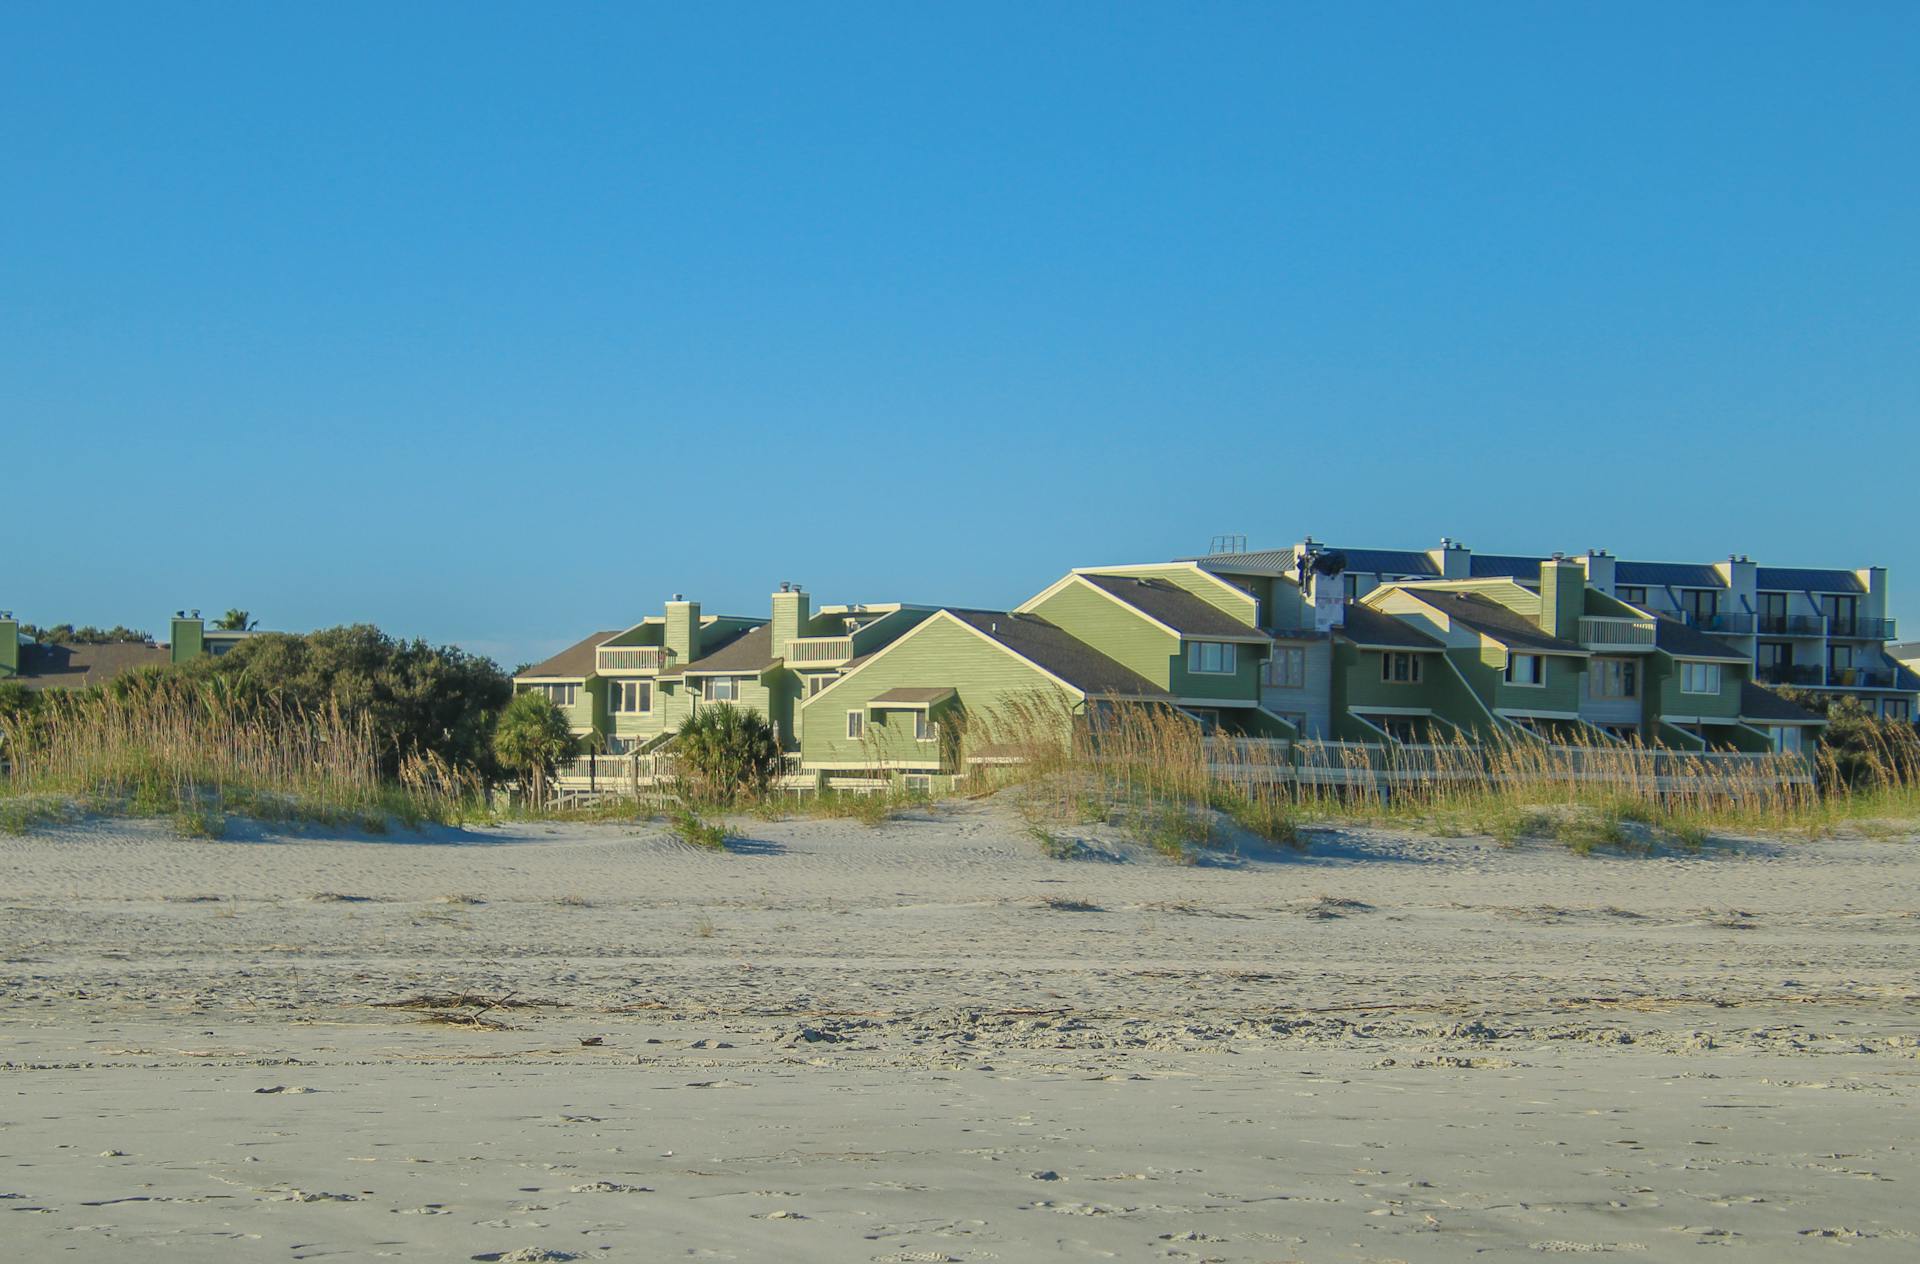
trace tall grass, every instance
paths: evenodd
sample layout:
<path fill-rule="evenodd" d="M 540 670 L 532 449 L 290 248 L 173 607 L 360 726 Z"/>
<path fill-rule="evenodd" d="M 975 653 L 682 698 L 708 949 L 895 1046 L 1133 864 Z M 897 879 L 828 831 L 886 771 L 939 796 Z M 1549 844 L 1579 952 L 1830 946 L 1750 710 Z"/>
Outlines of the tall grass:
<path fill-rule="evenodd" d="M 460 819 L 481 789 L 476 779 L 430 754 L 405 758 L 398 783 L 383 782 L 378 771 L 379 745 L 369 716 L 333 705 L 315 712 L 234 690 L 223 680 L 156 675 L 119 682 L 112 689 L 50 692 L 33 715 L 13 721 L 3 736 L 11 774 L 0 786 L 0 794 L 18 800 L 64 799 L 86 809 L 173 817 L 187 834 L 216 837 L 228 812 L 278 820 L 309 820 L 384 830 L 390 817 L 409 824 Z"/>
<path fill-rule="evenodd" d="M 1633 743 L 1581 746 L 1554 744 L 1520 731 L 1477 742 L 1463 735 L 1427 744 L 1246 741 L 1227 734 L 1206 735 L 1190 717 L 1163 705 L 1121 705 L 1077 715 L 1061 696 L 1039 694 L 1010 700 L 994 711 L 957 718 L 972 780 L 989 788 L 1017 782 L 1032 816 L 1058 820 L 1087 819 L 1089 804 L 1104 805 L 1130 823 L 1141 839 L 1175 855 L 1174 839 L 1205 845 L 1183 818 L 1226 819 L 1273 843 L 1295 843 L 1301 823 L 1312 820 L 1375 821 L 1513 839 L 1537 835 L 1558 838 L 1578 850 L 1665 842 L 1696 846 L 1711 832 L 1825 832 L 1851 820 L 1920 820 L 1920 737 L 1911 726 L 1880 724 L 1866 750 L 1849 749 L 1844 770 L 1834 752 L 1822 747 L 1811 762 L 1797 754 L 1758 754 L 1735 759 Z"/>

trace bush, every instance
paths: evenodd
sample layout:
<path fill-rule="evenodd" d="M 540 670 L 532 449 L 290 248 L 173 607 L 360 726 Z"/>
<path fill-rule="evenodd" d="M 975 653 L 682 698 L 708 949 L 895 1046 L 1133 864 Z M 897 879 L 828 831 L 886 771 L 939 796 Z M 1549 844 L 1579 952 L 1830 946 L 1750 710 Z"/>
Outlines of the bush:
<path fill-rule="evenodd" d="M 726 702 L 703 707 L 684 721 L 678 731 L 674 753 L 687 796 L 701 802 L 729 805 L 742 795 L 753 797 L 764 795 L 783 766 L 784 758 L 770 724 L 755 710 L 738 708 Z"/>
<path fill-rule="evenodd" d="M 673 815 L 669 827 L 670 834 L 684 843 L 705 850 L 719 852 L 724 851 L 727 837 L 724 827 L 706 821 L 690 809 L 682 808 Z"/>

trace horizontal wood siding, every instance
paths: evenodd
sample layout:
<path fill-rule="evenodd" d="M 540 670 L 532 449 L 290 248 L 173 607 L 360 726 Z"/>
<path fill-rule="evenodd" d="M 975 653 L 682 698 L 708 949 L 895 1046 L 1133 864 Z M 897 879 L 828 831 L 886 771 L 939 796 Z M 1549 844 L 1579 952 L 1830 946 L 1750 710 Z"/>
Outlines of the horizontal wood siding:
<path fill-rule="evenodd" d="M 1162 688 L 1178 693 L 1173 687 L 1173 666 L 1180 653 L 1180 639 L 1148 621 L 1146 617 L 1083 583 L 1070 583 L 1031 611 L 1062 628 L 1076 638 L 1135 671 Z"/>
<path fill-rule="evenodd" d="M 926 759 L 935 745 L 913 742 L 910 715 L 902 728 L 889 719 L 875 734 L 879 747 L 846 738 L 846 712 L 865 711 L 870 700 L 886 690 L 902 687 L 952 687 L 957 691 L 956 704 L 970 716 L 989 716 L 1012 698 L 1059 691 L 1048 677 L 949 618 L 940 618 L 919 629 L 836 686 L 801 703 L 802 756 L 807 764 L 863 763 L 876 757 Z"/>

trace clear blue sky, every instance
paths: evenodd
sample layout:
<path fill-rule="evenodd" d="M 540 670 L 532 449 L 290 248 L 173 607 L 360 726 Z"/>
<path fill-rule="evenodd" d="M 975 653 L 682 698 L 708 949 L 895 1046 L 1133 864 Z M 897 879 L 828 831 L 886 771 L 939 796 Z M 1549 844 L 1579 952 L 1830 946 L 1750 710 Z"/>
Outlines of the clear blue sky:
<path fill-rule="evenodd" d="M 644 615 L 678 589 L 716 609 L 758 612 L 780 579 L 802 580 L 819 598 L 1016 603 L 1069 566 L 1190 554 L 1217 532 L 1425 548 L 1448 534 L 1486 552 L 1603 546 L 1625 556 L 1892 567 L 1896 612 L 1919 634 L 1920 5 L 985 5 L 501 6 L 461 5 L 23 5 L 0 17 L 0 424 L 8 541 L 0 557 L 0 602 L 27 619 L 157 624 L 175 607 L 247 605 L 276 628 L 361 620 L 519 660 Z"/>

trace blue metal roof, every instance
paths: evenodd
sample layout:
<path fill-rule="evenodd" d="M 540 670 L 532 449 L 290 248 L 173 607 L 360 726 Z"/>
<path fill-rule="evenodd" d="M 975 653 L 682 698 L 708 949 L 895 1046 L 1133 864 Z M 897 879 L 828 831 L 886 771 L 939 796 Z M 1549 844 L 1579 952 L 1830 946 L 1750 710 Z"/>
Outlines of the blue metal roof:
<path fill-rule="evenodd" d="M 1687 563 L 1631 562 L 1622 560 L 1616 564 L 1616 583 L 1634 586 L 1667 586 L 1693 588 L 1725 588 L 1726 584 L 1712 565 Z"/>
<path fill-rule="evenodd" d="M 1756 587 L 1761 590 L 1834 592 L 1839 593 L 1863 593 L 1867 591 L 1865 586 L 1854 572 L 1846 570 L 1797 568 L 1758 567 L 1756 573 Z"/>
<path fill-rule="evenodd" d="M 1470 577 L 1475 578 L 1512 578 L 1518 580 L 1539 580 L 1541 564 L 1547 559 L 1535 557 L 1489 555 L 1474 554 L 1470 562 Z"/>

